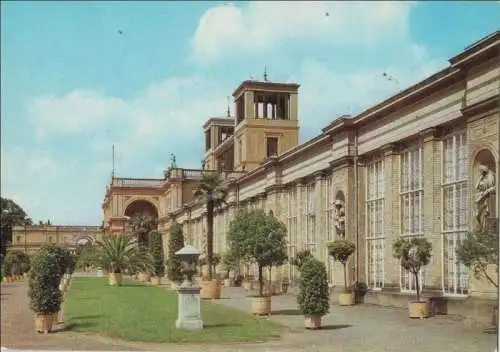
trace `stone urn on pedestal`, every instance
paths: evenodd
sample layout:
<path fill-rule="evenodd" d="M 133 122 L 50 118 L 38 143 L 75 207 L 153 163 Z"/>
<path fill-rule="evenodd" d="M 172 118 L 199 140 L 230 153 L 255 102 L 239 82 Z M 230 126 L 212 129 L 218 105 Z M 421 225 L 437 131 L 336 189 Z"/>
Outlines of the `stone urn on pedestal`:
<path fill-rule="evenodd" d="M 195 283 L 193 281 L 193 277 L 196 272 L 196 265 L 200 253 L 198 249 L 190 245 L 186 245 L 186 246 L 174 254 L 177 255 L 181 258 L 182 264 L 182 272 L 184 276 L 184 280 L 178 290 L 178 318 L 176 322 L 176 328 L 183 330 L 199 330 L 203 329 L 203 322 L 201 317 L 200 298 L 200 292 L 201 288 Z"/>

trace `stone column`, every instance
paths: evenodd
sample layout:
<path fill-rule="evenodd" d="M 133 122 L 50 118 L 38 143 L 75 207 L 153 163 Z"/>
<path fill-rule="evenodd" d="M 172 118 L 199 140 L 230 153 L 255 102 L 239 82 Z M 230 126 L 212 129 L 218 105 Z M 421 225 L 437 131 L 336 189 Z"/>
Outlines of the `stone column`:
<path fill-rule="evenodd" d="M 315 234 L 318 246 L 317 247 L 316 255 L 319 260 L 323 261 L 326 266 L 327 258 L 326 251 L 325 251 L 327 239 L 326 229 L 325 222 L 326 218 L 325 213 L 325 208 L 326 186 L 326 176 L 325 172 L 320 172 L 315 175 L 316 184 L 315 189 L 315 217 L 316 221 Z"/>

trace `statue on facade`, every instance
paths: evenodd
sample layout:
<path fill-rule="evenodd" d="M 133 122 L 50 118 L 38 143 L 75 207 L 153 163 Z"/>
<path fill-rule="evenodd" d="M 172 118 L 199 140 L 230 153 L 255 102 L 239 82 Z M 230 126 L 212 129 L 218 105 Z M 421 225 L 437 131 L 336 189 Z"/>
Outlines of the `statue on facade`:
<path fill-rule="evenodd" d="M 488 167 L 484 165 L 479 166 L 480 175 L 479 179 L 476 185 L 476 195 L 475 199 L 476 207 L 476 219 L 479 225 L 482 230 L 486 229 L 487 225 L 488 218 L 490 214 L 489 201 L 491 196 L 495 194 L 495 176 L 493 172 Z"/>
<path fill-rule="evenodd" d="M 176 158 L 175 154 L 171 153 L 170 158 L 171 156 L 171 164 L 170 168 L 175 169 L 173 168 L 177 168 L 176 162 Z"/>
<path fill-rule="evenodd" d="M 335 219 L 334 217 L 335 224 L 336 234 L 343 237 L 345 236 L 345 215 L 344 202 L 340 200 L 337 199 L 335 202 Z"/>

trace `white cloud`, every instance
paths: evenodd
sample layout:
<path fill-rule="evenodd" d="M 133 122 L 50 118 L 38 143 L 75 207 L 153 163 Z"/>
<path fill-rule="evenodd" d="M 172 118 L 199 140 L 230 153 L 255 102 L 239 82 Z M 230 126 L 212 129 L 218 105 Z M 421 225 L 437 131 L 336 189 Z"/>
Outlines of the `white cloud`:
<path fill-rule="evenodd" d="M 347 2 L 271 1 L 258 1 L 243 7 L 238 7 L 232 4 L 216 6 L 207 10 L 200 20 L 192 44 L 194 57 L 202 62 L 213 61 L 225 56 L 246 53 L 262 53 L 282 41 L 299 45 L 306 40 L 311 40 L 325 44 L 371 44 L 389 40 L 400 40 L 408 35 L 410 9 L 416 3 L 412 2 Z"/>

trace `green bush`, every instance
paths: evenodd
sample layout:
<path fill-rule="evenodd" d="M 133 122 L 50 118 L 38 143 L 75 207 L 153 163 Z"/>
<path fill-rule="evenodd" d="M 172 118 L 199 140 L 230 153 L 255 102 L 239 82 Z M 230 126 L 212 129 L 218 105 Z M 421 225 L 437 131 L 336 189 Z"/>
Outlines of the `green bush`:
<path fill-rule="evenodd" d="M 411 273 L 414 277 L 416 288 L 417 302 L 420 302 L 420 294 L 421 290 L 419 278 L 420 269 L 430 263 L 432 248 L 432 244 L 424 237 L 412 237 L 410 238 L 400 238 L 393 243 L 393 256 L 397 259 L 399 259 L 401 267 Z"/>
<path fill-rule="evenodd" d="M 59 268 L 59 276 L 61 279 L 64 274 L 65 274 L 69 264 L 69 258 L 70 252 L 66 249 L 61 247 L 54 244 L 46 244 L 41 248 L 47 251 L 53 255 Z"/>
<path fill-rule="evenodd" d="M 327 279 L 327 273 L 324 263 L 312 257 L 310 257 L 301 265 L 299 284 L 300 291 L 297 297 L 297 300 L 301 313 L 306 316 L 316 315 L 323 316 L 329 312 L 329 289 Z"/>
<path fill-rule="evenodd" d="M 349 292 L 350 290 L 347 284 L 347 273 L 346 264 L 350 256 L 354 253 L 355 249 L 355 244 L 348 240 L 344 239 L 337 239 L 327 245 L 329 255 L 333 257 L 334 260 L 339 262 L 342 264 L 344 273 L 344 291 Z"/>
<path fill-rule="evenodd" d="M 216 253 L 213 253 L 212 262 L 212 271 L 215 276 L 216 272 L 216 267 L 220 264 L 222 259 L 220 254 Z"/>
<path fill-rule="evenodd" d="M 152 272 L 153 276 L 162 277 L 165 275 L 165 271 L 164 254 L 163 247 L 162 234 L 157 231 L 152 231 L 150 234 L 149 250 L 153 260 L 152 267 Z"/>
<path fill-rule="evenodd" d="M 182 267 L 182 263 L 180 257 L 177 255 L 175 253 L 184 247 L 184 238 L 182 230 L 182 226 L 175 221 L 170 228 L 170 234 L 168 248 L 168 268 L 167 275 L 168 279 L 174 282 L 179 282 L 183 280 Z"/>
<path fill-rule="evenodd" d="M 311 257 L 312 257 L 312 252 L 311 254 L 310 250 L 302 250 L 298 252 L 297 253 L 290 261 L 290 264 L 297 267 L 300 271 L 301 266 Z"/>
<path fill-rule="evenodd" d="M 238 261 L 236 257 L 231 251 L 227 251 L 222 255 L 222 259 L 221 261 L 223 269 L 225 272 L 225 278 L 228 279 L 231 271 L 234 271 L 238 269 Z"/>
<path fill-rule="evenodd" d="M 24 252 L 19 250 L 9 250 L 6 254 L 4 260 L 4 268 L 6 276 L 18 276 L 23 274 L 29 271 L 30 267 L 30 259 L 28 255 Z"/>
<path fill-rule="evenodd" d="M 46 247 L 41 249 L 33 259 L 31 267 L 31 273 L 29 279 L 29 286 L 28 295 L 30 302 L 30 308 L 35 314 L 46 315 L 56 313 L 60 310 L 62 297 L 59 288 L 61 269 L 60 259 L 57 252 Z"/>

